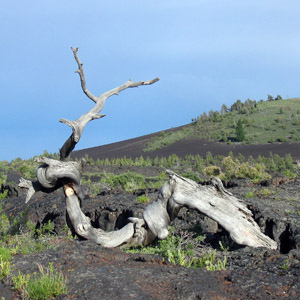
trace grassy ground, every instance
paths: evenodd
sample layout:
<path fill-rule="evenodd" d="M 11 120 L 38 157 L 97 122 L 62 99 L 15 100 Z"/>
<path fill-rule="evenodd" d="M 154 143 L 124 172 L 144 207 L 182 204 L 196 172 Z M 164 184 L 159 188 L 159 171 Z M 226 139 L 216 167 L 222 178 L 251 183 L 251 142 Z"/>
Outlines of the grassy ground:
<path fill-rule="evenodd" d="M 208 115 L 197 117 L 192 124 L 190 124 L 179 130 L 166 132 L 155 138 L 144 149 L 145 152 L 160 149 L 173 143 L 189 137 L 195 137 L 203 139 L 209 139 L 229 143 L 236 142 L 236 130 L 237 122 L 241 119 L 244 127 L 245 135 L 245 143 L 252 144 L 262 144 L 278 142 L 300 142 L 300 133 L 299 129 L 300 121 L 300 98 L 294 98 L 285 100 L 271 101 L 262 101 L 257 104 L 255 109 L 251 111 L 244 110 L 238 111 L 230 111 L 223 114 L 216 112 L 210 112 Z"/>

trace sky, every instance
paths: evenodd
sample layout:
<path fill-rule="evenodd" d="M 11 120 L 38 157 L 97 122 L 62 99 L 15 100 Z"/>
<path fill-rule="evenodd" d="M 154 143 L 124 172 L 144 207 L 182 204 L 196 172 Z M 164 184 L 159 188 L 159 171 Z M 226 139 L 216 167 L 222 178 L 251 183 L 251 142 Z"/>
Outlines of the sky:
<path fill-rule="evenodd" d="M 154 0 L 150 1 L 132 0 L 91 0 L 87 1 L 79 0 L 33 0 L 21 1 L 2 1 L 0 13 L 0 52 L 1 56 L 0 73 L 0 160 L 9 161 L 16 158 L 28 159 L 47 151 L 51 153 L 58 152 L 71 133 L 71 127 L 58 122 L 60 118 L 75 120 L 92 108 L 94 103 L 82 93 L 78 74 L 74 73 L 77 67 L 70 47 L 79 47 L 78 55 L 83 64 L 88 89 L 97 96 L 130 80 L 136 81 L 160 78 L 156 84 L 126 90 L 108 99 L 101 113 L 106 114 L 105 118 L 88 123 L 75 150 L 107 144 L 187 124 L 194 118 L 210 110 L 220 110 L 223 103 L 229 106 L 239 99 L 244 101 L 248 98 L 257 100 L 266 99 L 269 94 L 275 96 L 280 95 L 284 98 L 300 97 L 300 0 L 245 0 Z"/>

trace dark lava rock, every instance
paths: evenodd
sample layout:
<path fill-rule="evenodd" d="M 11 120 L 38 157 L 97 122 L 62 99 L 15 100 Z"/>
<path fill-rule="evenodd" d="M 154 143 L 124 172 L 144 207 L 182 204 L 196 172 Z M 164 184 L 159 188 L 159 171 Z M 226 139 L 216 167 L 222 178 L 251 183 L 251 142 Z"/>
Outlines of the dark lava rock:
<path fill-rule="evenodd" d="M 57 299 L 96 299 L 173 299 L 270 299 L 298 299 L 300 283 L 296 274 L 282 269 L 282 273 L 277 273 L 264 266 L 266 261 L 270 266 L 280 259 L 280 255 L 274 251 L 267 251 L 258 249 L 240 252 L 236 257 L 237 260 L 245 260 L 248 264 L 243 263 L 241 267 L 232 265 L 233 257 L 227 271 L 208 271 L 204 269 L 189 269 L 164 262 L 158 257 L 140 254 L 126 254 L 117 249 L 106 249 L 88 241 L 69 240 L 59 237 L 50 241 L 57 249 L 49 250 L 36 254 L 13 256 L 13 274 L 38 272 L 37 262 L 46 268 L 51 261 L 57 270 L 61 270 L 68 279 L 68 294 L 61 296 Z M 8 294 L 10 285 L 6 284 L 3 290 Z"/>
<path fill-rule="evenodd" d="M 300 283 L 300 222 L 298 214 L 289 212 L 299 210 L 298 182 L 286 182 L 279 185 L 269 185 L 270 192 L 267 197 L 257 193 L 254 198 L 243 198 L 247 191 L 254 189 L 258 192 L 266 186 L 256 185 L 246 180 L 228 184 L 233 194 L 246 201 L 262 231 L 278 242 L 279 250 L 256 249 L 245 247 L 230 247 L 230 251 L 225 252 L 217 251 L 217 257 L 227 257 L 226 271 L 210 272 L 205 269 L 188 269 L 165 262 L 158 256 L 139 254 L 127 254 L 118 249 L 106 249 L 89 241 L 68 239 L 60 236 L 48 240 L 56 249 L 28 255 L 15 255 L 12 262 L 13 266 L 12 273 L 17 275 L 19 270 L 23 273 L 38 272 L 37 262 L 46 267 L 52 261 L 55 268 L 62 271 L 68 279 L 69 291 L 67 295 L 58 296 L 59 299 L 204 299 L 299 299 Z M 27 205 L 24 196 L 3 200 L 2 204 L 4 211 L 11 219 L 18 218 L 21 230 L 26 231 L 25 223 L 28 219 L 38 228 L 50 220 L 54 225 L 56 234 L 62 235 L 66 224 L 65 200 L 62 189 L 48 195 L 38 192 Z M 108 230 L 113 230 L 123 227 L 130 216 L 141 217 L 146 204 L 137 203 L 137 195 L 143 194 L 142 189 L 133 194 L 111 190 L 94 198 L 86 197 L 82 202 L 82 211 L 91 218 L 93 226 Z M 218 242 L 229 235 L 214 221 L 195 210 L 183 208 L 173 223 L 176 232 L 187 231 L 204 234 L 208 237 L 209 249 L 220 249 Z M 0 296 L 6 299 L 21 299 L 16 292 L 11 290 L 10 282 L 1 282 L 0 287 Z M 157 197 L 158 191 L 148 189 L 147 194 L 152 200 Z"/>

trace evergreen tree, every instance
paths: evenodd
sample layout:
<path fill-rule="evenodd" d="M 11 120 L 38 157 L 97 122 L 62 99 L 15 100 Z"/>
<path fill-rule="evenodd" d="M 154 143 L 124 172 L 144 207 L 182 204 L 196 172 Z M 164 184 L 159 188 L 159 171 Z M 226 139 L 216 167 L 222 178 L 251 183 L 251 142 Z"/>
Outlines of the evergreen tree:
<path fill-rule="evenodd" d="M 240 118 L 236 126 L 236 135 L 237 141 L 241 142 L 245 140 L 245 136 L 244 129 L 242 122 L 242 121 Z"/>
<path fill-rule="evenodd" d="M 227 107 L 224 103 L 221 108 L 221 115 L 222 115 L 226 114 L 227 110 Z"/>

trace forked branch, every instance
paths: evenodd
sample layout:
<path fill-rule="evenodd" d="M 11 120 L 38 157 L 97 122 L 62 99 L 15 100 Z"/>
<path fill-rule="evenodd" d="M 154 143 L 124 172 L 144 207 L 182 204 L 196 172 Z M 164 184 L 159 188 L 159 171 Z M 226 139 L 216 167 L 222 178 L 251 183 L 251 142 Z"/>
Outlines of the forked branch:
<path fill-rule="evenodd" d="M 122 91 L 126 89 L 140 86 L 145 85 L 150 85 L 158 81 L 159 77 L 149 81 L 144 81 L 134 82 L 130 80 L 120 86 L 110 90 L 104 93 L 97 97 L 90 92 L 87 88 L 84 74 L 83 65 L 79 58 L 77 54 L 79 48 L 71 48 L 73 52 L 76 61 L 78 65 L 78 69 L 74 72 L 79 73 L 81 84 L 82 89 L 88 98 L 95 102 L 95 106 L 89 111 L 83 115 L 75 121 L 64 119 L 60 119 L 59 121 L 68 125 L 72 128 L 73 133 L 64 144 L 60 151 L 60 159 L 64 160 L 68 157 L 79 141 L 85 127 L 88 122 L 92 120 L 101 118 L 106 116 L 98 113 L 103 109 L 106 100 L 110 97 L 114 95 L 118 95 Z"/>

